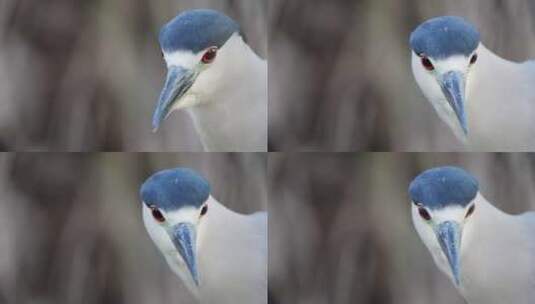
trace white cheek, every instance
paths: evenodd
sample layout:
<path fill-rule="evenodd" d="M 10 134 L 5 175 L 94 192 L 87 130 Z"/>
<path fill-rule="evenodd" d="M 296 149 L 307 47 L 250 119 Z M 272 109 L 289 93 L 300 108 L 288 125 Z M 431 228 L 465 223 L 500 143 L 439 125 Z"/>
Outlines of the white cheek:
<path fill-rule="evenodd" d="M 456 206 L 454 207 L 448 207 L 435 213 L 431 213 L 433 219 L 429 222 L 423 220 L 420 216 L 416 207 L 412 206 L 412 216 L 414 225 L 422 241 L 433 255 L 435 259 L 439 259 L 443 263 L 447 262 L 440 246 L 436 238 L 436 235 L 432 225 L 437 225 L 445 221 L 453 221 L 460 224 L 462 231 L 461 245 L 465 241 L 464 237 L 467 233 L 466 229 L 468 225 L 464 225 L 465 221 L 465 212 L 464 208 Z"/>
<path fill-rule="evenodd" d="M 413 222 L 420 238 L 430 253 L 434 261 L 437 265 L 442 271 L 447 271 L 447 260 L 436 238 L 436 235 L 432 226 L 431 222 L 424 221 L 420 216 L 418 212 L 416 207 L 413 206 L 412 211 Z"/>
<path fill-rule="evenodd" d="M 172 111 L 179 110 L 185 108 L 194 106 L 198 104 L 199 102 L 199 95 L 195 94 L 193 89 L 190 89 L 180 100 L 179 102 L 175 102 L 172 107 Z"/>
<path fill-rule="evenodd" d="M 467 70 L 465 78 L 466 83 L 465 84 L 465 102 L 467 105 L 470 101 L 469 95 L 470 97 L 471 95 L 471 89 L 473 86 L 473 79 L 475 78 L 473 74 L 473 69 L 471 68 Z"/>
<path fill-rule="evenodd" d="M 213 97 L 214 93 L 219 90 L 220 83 L 223 83 L 223 79 L 224 71 L 223 64 L 217 61 L 217 59 L 210 66 L 205 68 L 199 75 L 190 90 L 189 94 L 193 95 L 197 97 L 203 96 L 206 97 Z M 203 99 L 202 97 L 196 99 Z"/>
<path fill-rule="evenodd" d="M 418 85 L 425 96 L 429 101 L 444 99 L 442 91 L 433 73 L 427 70 L 422 66 L 421 62 L 421 58 L 413 53 L 412 60 L 412 71 Z"/>
<path fill-rule="evenodd" d="M 164 59 L 168 67 L 174 66 L 178 67 L 182 67 L 188 69 L 192 69 L 196 66 L 200 59 L 201 55 L 197 54 L 198 55 L 194 54 L 190 51 L 177 51 L 170 53 L 164 53 Z"/>
<path fill-rule="evenodd" d="M 422 219 L 416 207 L 413 204 L 411 212 L 412 214 L 413 223 L 418 234 L 425 245 L 430 249 L 438 244 L 436 240 L 435 234 L 432 227 L 430 223 Z"/>
<path fill-rule="evenodd" d="M 474 233 L 474 214 L 473 214 L 468 217 L 463 218 L 463 224 L 461 242 L 461 254 L 465 251 L 463 250 L 469 246 L 466 245 L 472 243 L 473 238 L 477 236 L 477 232 L 475 236 Z"/>
<path fill-rule="evenodd" d="M 163 227 L 155 221 L 149 209 L 145 206 L 143 206 L 143 220 L 147 231 L 150 237 L 155 244 L 162 253 L 167 254 L 175 252 L 176 250 L 169 237 L 164 227 Z"/>
<path fill-rule="evenodd" d="M 208 99 L 217 100 L 214 95 L 216 93 L 221 94 L 230 93 L 224 90 L 235 90 L 234 84 L 237 84 L 241 82 L 242 73 L 238 72 L 239 70 L 244 68 L 241 58 L 250 51 L 247 46 L 243 41 L 241 37 L 235 34 L 226 43 L 219 51 L 214 61 L 210 64 L 204 67 L 191 89 L 194 94 L 200 94 L 200 91 Z"/>
<path fill-rule="evenodd" d="M 446 99 L 439 84 L 435 75 L 443 71 L 443 67 L 442 63 L 434 65 L 437 72 L 428 72 L 421 64 L 421 59 L 413 53 L 412 66 L 414 76 L 422 92 L 426 98 L 432 105 L 440 118 L 449 126 L 460 139 L 465 140 L 464 134 L 460 126 L 456 115 L 453 109 L 449 104 Z"/>

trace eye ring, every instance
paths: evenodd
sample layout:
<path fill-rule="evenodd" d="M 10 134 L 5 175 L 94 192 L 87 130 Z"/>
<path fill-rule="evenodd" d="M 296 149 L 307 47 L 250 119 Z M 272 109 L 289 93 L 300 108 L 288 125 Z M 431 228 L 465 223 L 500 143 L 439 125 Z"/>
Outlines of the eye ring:
<path fill-rule="evenodd" d="M 472 65 L 477 61 L 478 57 L 476 53 L 474 53 L 470 59 L 470 65 Z"/>
<path fill-rule="evenodd" d="M 427 221 L 431 220 L 431 216 L 428 211 L 424 208 L 422 207 L 418 207 L 418 212 L 419 214 L 423 219 Z"/>
<path fill-rule="evenodd" d="M 203 64 L 208 64 L 212 62 L 213 62 L 217 55 L 218 48 L 214 46 L 215 47 L 210 47 L 204 54 L 201 60 Z"/>
<path fill-rule="evenodd" d="M 421 62 L 424 68 L 429 71 L 433 71 L 435 69 L 434 66 L 429 58 L 423 55 L 421 57 Z"/>
<path fill-rule="evenodd" d="M 159 222 L 161 223 L 165 222 L 165 218 L 161 212 L 156 206 L 152 205 L 148 207 L 151 209 L 151 213 L 154 219 Z"/>
<path fill-rule="evenodd" d="M 465 216 L 465 218 L 467 218 L 472 215 L 475 210 L 475 204 L 472 204 L 469 208 Z"/>
<path fill-rule="evenodd" d="M 208 210 L 208 206 L 206 205 L 204 205 L 201 210 L 200 215 L 201 216 L 205 215 L 206 214 Z"/>

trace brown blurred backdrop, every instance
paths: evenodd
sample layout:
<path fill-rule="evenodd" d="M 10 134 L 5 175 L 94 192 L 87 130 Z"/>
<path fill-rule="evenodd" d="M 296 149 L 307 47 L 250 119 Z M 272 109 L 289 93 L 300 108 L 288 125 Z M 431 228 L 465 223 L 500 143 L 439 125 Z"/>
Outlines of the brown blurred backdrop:
<path fill-rule="evenodd" d="M 346 0 L 271 0 L 269 7 L 270 104 L 269 115 L 270 151 L 442 151 L 458 151 L 463 149 L 450 130 L 438 117 L 431 105 L 425 99 L 414 81 L 410 67 L 409 35 L 416 26 L 428 18 L 440 15 L 458 15 L 466 18 L 479 28 L 484 44 L 499 55 L 511 60 L 522 61 L 535 57 L 535 1 L 530 0 Z"/>
<path fill-rule="evenodd" d="M 202 149 L 187 113 L 174 113 L 156 134 L 152 133 L 151 121 L 153 110 L 165 77 L 165 68 L 157 40 L 159 28 L 182 10 L 194 8 L 212 8 L 224 12 L 239 22 L 254 50 L 265 59 L 267 52 L 267 1 L 261 0 L 75 0 L 32 1 L 28 0 L 1 0 L 0 5 L 0 150 L 7 151 L 197 151 Z"/>
<path fill-rule="evenodd" d="M 268 163 L 270 209 L 270 240 L 269 280 L 272 299 L 271 304 L 430 304 L 460 304 L 465 303 L 447 277 L 436 267 L 430 254 L 414 230 L 410 214 L 410 200 L 406 191 L 410 181 L 423 170 L 439 165 L 458 165 L 468 170 L 478 178 L 482 195 L 494 205 L 509 213 L 518 213 L 535 209 L 535 154 L 460 154 L 438 153 L 425 154 L 413 153 L 302 153 L 270 155 Z"/>
<path fill-rule="evenodd" d="M 142 154 L 117 153 L 99 154 L 64 153 L 26 153 L 10 154 L 2 153 L 0 160 L 0 303 L 79 304 L 162 303 L 194 304 L 190 294 L 168 266 L 148 236 L 141 219 L 141 204 L 138 193 L 140 184 L 149 176 L 158 170 L 180 166 L 194 168 L 211 182 L 213 196 L 226 206 L 238 212 L 247 213 L 267 209 L 266 179 L 267 171 L 267 154 L 244 154 L 191 153 L 173 154 L 160 153 Z"/>

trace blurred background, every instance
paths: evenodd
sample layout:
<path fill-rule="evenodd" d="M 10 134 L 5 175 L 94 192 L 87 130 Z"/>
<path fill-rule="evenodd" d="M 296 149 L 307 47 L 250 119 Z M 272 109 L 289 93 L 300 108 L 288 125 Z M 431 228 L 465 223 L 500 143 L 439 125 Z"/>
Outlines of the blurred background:
<path fill-rule="evenodd" d="M 132 154 L 124 153 L 94 154 L 67 153 L 63 154 L 41 153 L 26 153 L 10 154 L 2 153 L 0 160 L 0 303 L 70 304 L 75 303 L 87 304 L 158 303 L 195 304 L 184 285 L 169 269 L 163 258 L 150 239 L 142 223 L 139 187 L 146 178 L 158 170 L 180 166 L 190 167 L 198 171 L 211 183 L 213 196 L 226 206 L 238 212 L 249 213 L 267 209 L 266 181 L 267 171 L 267 154 L 244 154 L 191 153 L 173 154 Z"/>
<path fill-rule="evenodd" d="M 460 154 L 438 153 L 425 154 L 413 153 L 339 153 L 335 154 L 311 153 L 270 155 L 268 164 L 270 211 L 270 240 L 269 280 L 272 299 L 271 304 L 406 304 L 461 304 L 465 303 L 447 277 L 436 267 L 430 254 L 413 227 L 410 215 L 410 199 L 407 193 L 409 182 L 421 172 L 434 166 L 455 165 L 464 167 L 478 178 L 482 195 L 494 205 L 509 213 L 518 213 L 535 209 L 535 154 Z"/>
<path fill-rule="evenodd" d="M 510 60 L 523 61 L 535 57 L 535 0 L 446 0 L 271 0 L 269 7 L 269 46 L 270 68 L 269 75 L 270 91 L 269 120 L 270 150 L 275 151 L 427 151 L 459 151 L 463 149 L 450 130 L 438 117 L 417 86 L 410 69 L 409 35 L 415 27 L 425 20 L 438 15 L 457 15 L 467 18 L 480 30 L 483 43 L 497 54 Z"/>
<path fill-rule="evenodd" d="M 258 54 L 265 59 L 267 52 L 267 0 L 102 0 L 58 0 L 42 1 L 20 0 L 1 0 L 0 5 L 0 151 L 198 151 L 203 150 L 187 113 L 175 112 L 156 134 L 152 133 L 151 121 L 154 107 L 164 82 L 166 70 L 158 44 L 159 28 L 183 10 L 194 8 L 210 8 L 222 11 L 240 23 L 249 43 Z"/>

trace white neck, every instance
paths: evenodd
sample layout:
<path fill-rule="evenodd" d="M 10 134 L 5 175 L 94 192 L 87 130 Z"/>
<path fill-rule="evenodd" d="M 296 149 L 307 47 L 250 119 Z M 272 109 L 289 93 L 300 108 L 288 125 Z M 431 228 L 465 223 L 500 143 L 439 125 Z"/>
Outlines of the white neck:
<path fill-rule="evenodd" d="M 468 149 L 479 151 L 483 150 L 504 151 L 532 151 L 535 147 L 535 91 L 532 86 L 535 81 L 535 62 L 518 63 L 512 62 L 499 57 L 480 43 L 475 52 L 478 56 L 477 62 L 467 70 L 467 75 L 465 109 L 469 134 L 465 136 L 452 109 L 446 101 L 437 81 L 434 77 L 429 77 L 429 73 L 422 68 L 420 59 L 413 51 L 412 58 L 412 68 L 416 79 L 424 94 L 434 107 L 440 117 L 450 128 L 459 140 L 467 144 Z"/>
<path fill-rule="evenodd" d="M 535 257 L 535 251 L 527 248 L 526 236 L 527 230 L 519 216 L 514 216 L 507 214 L 496 208 L 479 195 L 476 204 L 476 209 L 471 218 L 464 226 L 461 244 L 461 277 L 459 290 L 469 303 L 520 303 L 524 304 L 533 303 L 534 297 L 529 302 L 527 290 L 531 290 L 531 296 L 535 296 L 535 280 L 533 268 Z M 445 272 L 450 270 L 445 265 L 438 265 Z M 516 271 L 511 271 L 512 267 Z"/>
<path fill-rule="evenodd" d="M 197 106 L 188 108 L 188 112 L 191 116 L 206 151 L 225 151 L 229 152 L 242 151 L 267 151 L 267 62 L 259 58 L 239 36 L 234 35 L 220 51 L 210 71 L 210 77 L 217 77 L 217 90 L 213 90 L 215 94 L 208 94 L 197 97 L 202 99 Z M 216 83 L 209 80 L 205 83 Z M 202 78 L 196 81 L 203 82 Z"/>
<path fill-rule="evenodd" d="M 474 67 L 472 82 L 467 100 L 466 109 L 471 131 L 470 138 L 471 148 L 477 150 L 491 147 L 496 151 L 519 151 L 532 150 L 535 146 L 535 90 L 532 89 L 535 82 L 535 65 L 527 63 L 516 63 L 501 58 L 482 45 L 480 46 L 478 63 Z"/>
<path fill-rule="evenodd" d="M 225 304 L 236 303 L 267 303 L 267 234 L 263 233 L 267 226 L 267 221 L 259 222 L 256 215 L 242 215 L 229 210 L 211 197 L 208 203 L 208 212 L 199 227 L 198 248 L 199 273 L 200 277 L 200 302 Z M 258 294 L 266 295 L 259 299 Z"/>

